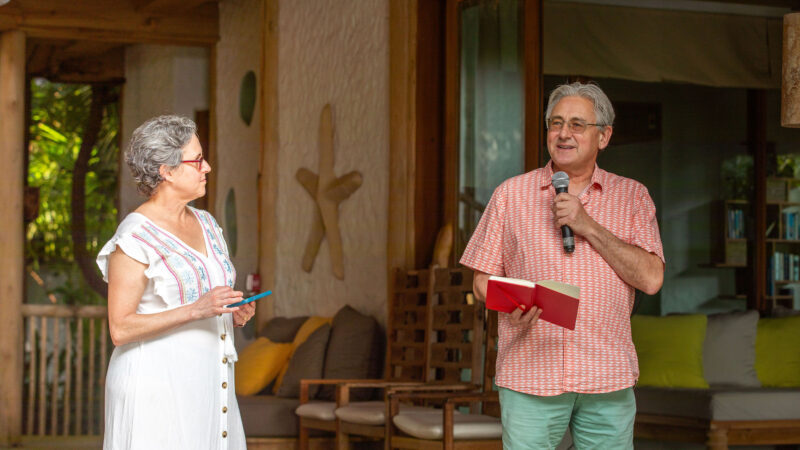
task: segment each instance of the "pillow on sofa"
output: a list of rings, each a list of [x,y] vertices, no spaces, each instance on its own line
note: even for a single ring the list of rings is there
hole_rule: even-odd
[[[703,344],[705,339],[707,319],[705,315],[686,315],[659,317],[652,316],[634,315],[631,320],[632,335],[638,357],[640,373],[637,385],[644,386],[698,388],[709,388],[703,376]]]
[[[302,316],[298,317],[287,318],[283,317],[277,317],[270,319],[261,331],[260,330],[259,336],[267,338],[276,343],[291,343],[300,327],[307,321],[308,316]]]
[[[297,348],[305,342],[313,332],[324,325],[330,324],[331,318],[316,316],[312,316],[306,320],[296,333],[291,344],[291,352],[289,358],[291,360]],[[277,393],[283,381],[285,374],[288,369],[288,364],[281,369],[271,392]]]
[[[382,360],[383,350],[382,333],[380,327],[375,319],[360,313],[347,304],[337,312],[333,319],[330,336],[325,358],[323,378],[332,379],[363,379],[380,377],[382,372]],[[335,388],[331,386],[322,386],[316,398],[333,402],[335,396]],[[351,401],[367,400],[373,394],[367,390],[359,389],[351,392]]]
[[[275,391],[276,396],[295,398],[300,397],[300,379],[318,379],[323,377],[323,366],[331,328],[329,324],[325,323],[314,331],[305,341],[296,348],[291,357],[281,383]],[[309,386],[309,398],[314,398],[319,390],[319,385]]]
[[[782,318],[766,318],[759,320],[757,329],[756,348],[756,361],[755,365],[758,377],[764,387],[800,387],[800,316]]]
[[[704,378],[711,387],[724,386],[751,387],[760,387],[761,385],[755,371],[755,359],[756,331],[759,315],[756,310],[721,314],[716,314],[708,316],[705,341],[703,351],[703,362]]]
[[[260,337],[241,351],[238,360],[235,365],[235,392],[239,395],[253,395],[264,389],[278,374],[285,365],[290,355],[292,347],[290,343],[276,343],[264,337]]]

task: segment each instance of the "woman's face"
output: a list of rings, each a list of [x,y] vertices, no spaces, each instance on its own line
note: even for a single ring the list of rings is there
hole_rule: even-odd
[[[171,180],[174,186],[178,191],[183,192],[192,199],[198,198],[204,196],[206,192],[206,185],[207,181],[206,174],[211,171],[210,165],[203,157],[203,150],[197,137],[192,135],[191,141],[182,149],[182,162],[181,166],[171,172]]]

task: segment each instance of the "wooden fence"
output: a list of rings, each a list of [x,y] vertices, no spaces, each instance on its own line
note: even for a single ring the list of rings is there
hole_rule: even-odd
[[[107,308],[102,306],[35,305],[27,304],[22,307],[24,324],[23,413],[23,436],[74,436],[103,434],[103,417],[105,374],[109,356],[109,342],[107,320]]]

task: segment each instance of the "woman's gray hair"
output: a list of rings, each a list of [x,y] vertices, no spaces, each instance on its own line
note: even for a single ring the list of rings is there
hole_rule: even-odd
[[[579,97],[584,98],[592,102],[594,106],[595,118],[597,125],[604,126],[612,126],[615,118],[614,110],[610,100],[598,85],[594,83],[590,83],[584,84],[579,82],[575,82],[570,84],[564,84],[557,87],[551,94],[549,98],[545,119],[548,124],[553,109],[560,100],[565,97]]]
[[[151,197],[163,179],[159,171],[160,167],[164,165],[170,169],[174,169],[180,166],[182,158],[182,150],[191,140],[192,136],[196,135],[197,127],[193,121],[185,117],[174,115],[164,115],[150,119],[142,124],[133,132],[128,149],[125,154],[125,159],[137,184],[137,191],[145,197]]]

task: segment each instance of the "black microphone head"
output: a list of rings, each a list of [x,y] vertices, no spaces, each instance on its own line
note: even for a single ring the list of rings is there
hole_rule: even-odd
[[[569,184],[569,177],[564,171],[560,171],[553,174],[551,181],[552,180],[553,187],[557,190],[560,189],[567,189]]]

